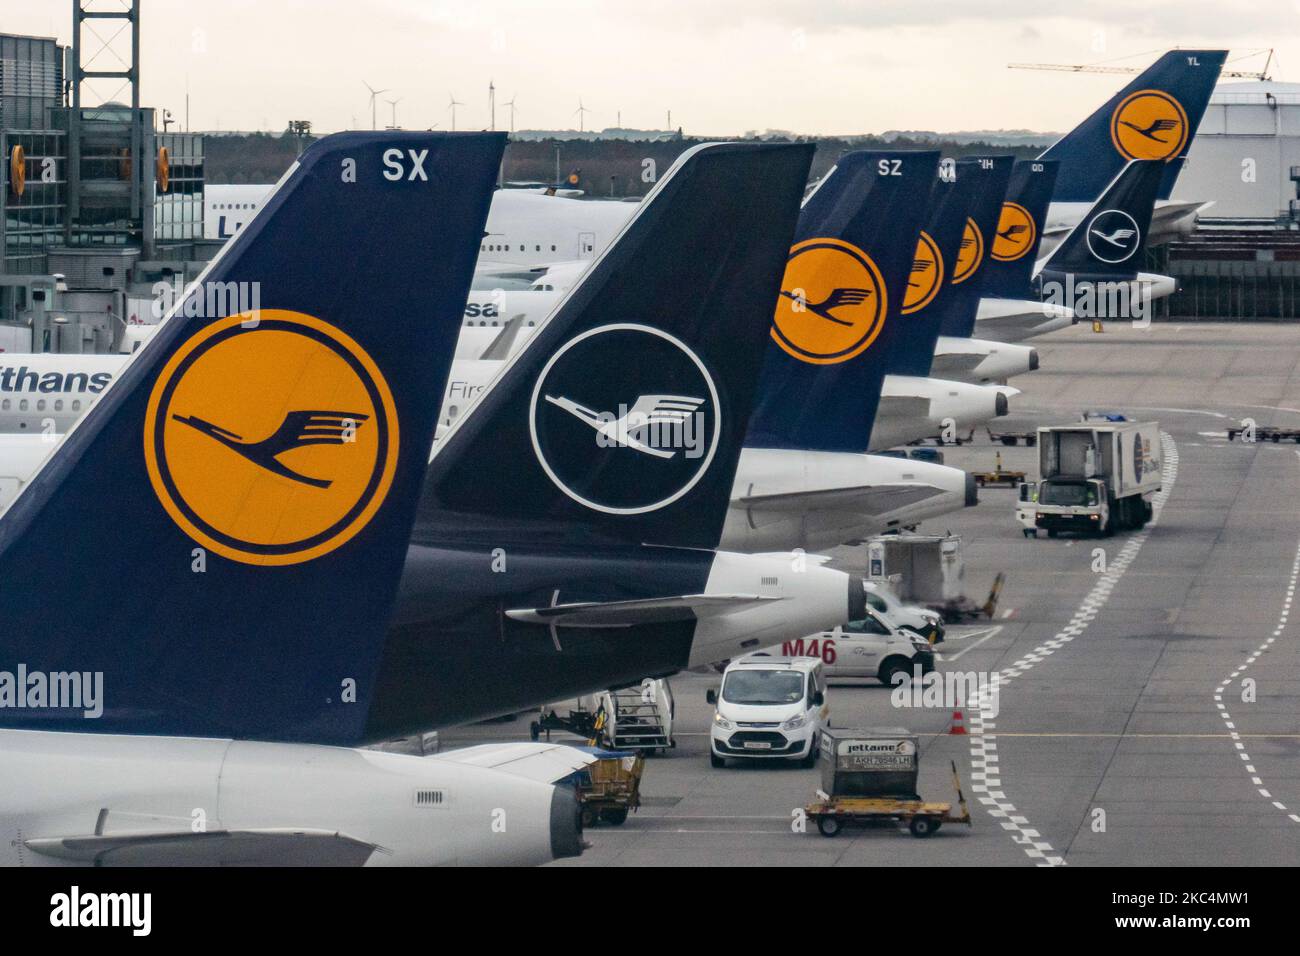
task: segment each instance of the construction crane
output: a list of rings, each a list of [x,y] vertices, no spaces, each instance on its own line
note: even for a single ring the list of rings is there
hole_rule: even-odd
[[[1008,69],[1017,69],[1074,72],[1078,73],[1135,74],[1141,73],[1144,68],[1105,65],[1104,63],[1093,64],[1009,63]],[[1267,53],[1264,69],[1257,71],[1247,71],[1223,70],[1219,75],[1224,78],[1243,78],[1267,81],[1272,78],[1267,72],[1272,60],[1274,51],[1261,49],[1250,51],[1235,59],[1242,59]]]

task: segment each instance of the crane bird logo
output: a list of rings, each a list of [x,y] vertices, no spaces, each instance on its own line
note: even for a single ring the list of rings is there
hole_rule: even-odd
[[[1112,209],[1101,212],[1089,222],[1085,236],[1088,247],[1095,258],[1110,264],[1123,263],[1134,256],[1141,244],[1140,230],[1132,216],[1122,210]]]
[[[595,429],[597,443],[605,447],[624,447],[661,459],[671,459],[680,451],[689,455],[697,451],[697,446],[688,436],[692,431],[691,420],[705,400],[686,396],[668,395],[642,395],[632,407],[620,406],[619,412],[596,412],[567,398],[546,395],[546,401],[569,412]]]
[[[1148,89],[1135,92],[1124,99],[1113,112],[1110,124],[1112,142],[1119,153],[1127,159],[1171,160],[1180,155],[1188,140],[1189,131],[1186,113],[1179,101],[1169,94],[1159,90]]]
[[[984,257],[985,241],[982,233],[975,221],[968,217],[954,268],[952,280],[953,284],[959,284],[970,278],[978,269]]]
[[[834,238],[815,238],[800,242],[791,248],[776,307],[771,334],[778,346],[794,358],[810,364],[835,364],[849,360],[865,351],[878,336],[886,320],[887,294],[882,275],[869,255],[852,244]]]
[[[944,263],[936,242],[926,231],[920,233],[901,312],[906,315],[917,312],[929,305],[934,299],[942,285],[945,276]]]
[[[212,322],[184,341],[165,365],[150,394],[143,432],[146,469],[155,492],[168,515],[199,546],[236,561],[256,565],[289,565],[311,560],[342,546],[371,521],[383,503],[394,477],[400,441],[396,406],[384,376],[367,353],[341,330],[315,317],[287,310],[262,309],[255,324],[243,313]]]
[[[615,323],[586,331],[567,342],[548,360],[535,381],[529,411],[531,439],[538,462],[556,487],[581,506],[608,514],[635,515],[662,509],[686,494],[710,469],[721,435],[721,408],[715,380],[700,357],[681,341],[663,330],[638,323]]]
[[[1033,218],[1023,206],[1017,203],[1008,201],[1003,204],[990,255],[997,261],[1009,262],[1018,260],[1028,253],[1035,243],[1037,236],[1037,229]]]
[[[317,488],[329,488],[332,480],[309,477],[292,469],[279,460],[281,455],[309,445],[342,445],[351,440],[357,429],[369,416],[358,413],[326,411],[291,411],[285,415],[283,422],[270,436],[259,441],[247,441],[238,434],[194,416],[172,415],[173,420],[189,426],[223,444],[248,460],[274,474]]]

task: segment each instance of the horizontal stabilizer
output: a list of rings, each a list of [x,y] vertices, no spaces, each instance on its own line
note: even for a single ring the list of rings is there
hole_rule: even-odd
[[[586,767],[596,760],[596,755],[569,745],[519,742],[518,743],[482,745],[455,750],[429,758],[508,773],[542,783],[555,783]]]
[[[750,594],[710,595],[697,594],[668,597],[621,601],[565,604],[535,608],[506,610],[506,615],[514,620],[529,623],[570,627],[627,627],[645,624],[692,620],[724,614],[781,599]]]
[[[90,865],[141,866],[362,866],[379,847],[333,831],[306,829],[253,829],[198,832],[186,831],[48,838],[26,840],[24,846],[38,854]]]
[[[841,511],[872,515],[878,515],[924,501],[944,493],[944,489],[926,483],[901,483],[872,486],[847,487],[778,494],[752,496],[739,499],[739,503],[748,508],[770,511],[810,512],[815,511]]]
[[[965,374],[972,372],[987,359],[987,355],[976,353],[936,353],[931,366],[931,374],[936,377],[947,379],[959,379]]]
[[[883,395],[880,401],[879,412],[879,417],[886,418],[925,420],[930,417],[931,402],[929,398],[915,395]]]

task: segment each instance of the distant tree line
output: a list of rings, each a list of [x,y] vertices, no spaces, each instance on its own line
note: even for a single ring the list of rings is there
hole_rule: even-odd
[[[559,184],[570,185],[570,177],[576,177],[576,186],[594,197],[643,197],[683,151],[706,140],[688,137],[662,141],[590,140],[565,140],[513,141],[507,145],[503,167],[503,180],[551,183],[557,182],[557,150]],[[298,156],[299,139],[291,134],[252,133],[212,135],[205,137],[205,176],[208,183],[221,184],[274,183]],[[899,138],[888,140],[873,136],[856,136],[851,138],[797,137],[768,140],[814,142],[817,146],[812,172],[813,180],[825,174],[845,151],[868,148],[903,149],[938,149],[946,156],[958,157],[983,154],[1014,155],[1019,158],[1031,158],[1041,152],[1037,146],[1003,146],[984,143],[960,143]]]

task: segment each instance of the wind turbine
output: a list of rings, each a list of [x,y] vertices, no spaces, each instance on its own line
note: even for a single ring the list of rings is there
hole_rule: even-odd
[[[393,100],[386,100],[384,101],[390,105],[392,112],[392,120],[391,129],[399,129],[396,120],[396,105],[401,102],[403,98],[401,97]]]
[[[456,128],[455,118],[456,116],[456,106],[466,105],[465,104],[455,99],[454,94],[449,94],[449,102],[448,106],[451,114],[451,131],[455,132]]]
[[[502,105],[510,110],[510,131],[513,136],[516,127],[514,126],[517,94],[507,102]]]
[[[580,132],[585,132],[585,126],[584,122],[586,113],[591,111],[583,105],[582,97],[579,98],[579,106],[574,115],[579,115],[580,125]]]
[[[370,106],[372,113],[372,130],[377,129],[376,108],[376,99],[379,94],[390,91],[387,89],[375,89],[363,80],[363,84],[370,93]]]

